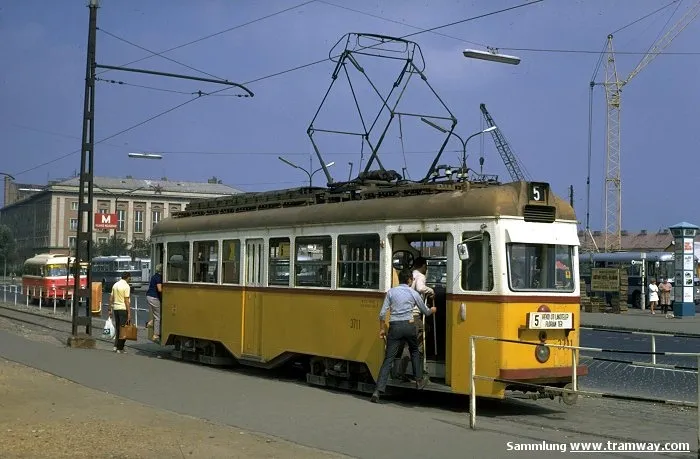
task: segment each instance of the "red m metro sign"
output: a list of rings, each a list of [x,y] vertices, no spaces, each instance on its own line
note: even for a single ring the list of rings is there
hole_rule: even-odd
[[[94,229],[117,229],[117,214],[103,213],[94,213]]]

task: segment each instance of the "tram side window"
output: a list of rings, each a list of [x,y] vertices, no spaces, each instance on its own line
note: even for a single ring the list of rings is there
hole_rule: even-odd
[[[380,265],[379,266],[380,240],[378,234],[364,234],[360,235],[339,235],[338,240],[338,258],[337,287],[342,288],[373,289],[379,289]]]
[[[289,286],[290,266],[290,238],[271,238],[269,241],[269,254],[268,285]]]
[[[324,236],[320,237],[300,237],[295,240],[296,255],[295,268],[295,286],[322,287],[330,287],[331,275],[332,240],[330,236]]]
[[[222,265],[222,282],[229,284],[240,284],[240,240],[223,240]]]
[[[218,241],[198,241],[193,243],[193,270],[194,282],[218,283]]]
[[[493,271],[493,263],[489,233],[485,232],[483,233],[475,232],[473,233],[463,233],[462,240],[466,242],[469,254],[469,259],[462,261],[461,278],[461,286],[464,291],[492,291],[494,286]]]
[[[167,264],[167,281],[182,282],[189,282],[189,255],[190,251],[189,242],[173,242],[167,244],[168,261]]]

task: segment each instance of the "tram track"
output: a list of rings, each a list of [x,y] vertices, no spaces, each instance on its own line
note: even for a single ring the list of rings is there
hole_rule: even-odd
[[[71,320],[63,317],[59,317],[30,311],[25,311],[0,304],[0,318],[33,326],[59,333],[67,334],[71,334]],[[131,344],[127,341],[124,347],[160,357],[169,356],[169,354],[146,349],[140,344]],[[113,339],[104,338],[98,334],[97,336],[93,335],[95,340],[106,344],[113,345]],[[99,322],[99,327],[94,327],[101,331],[105,321],[101,319],[93,319]],[[46,323],[52,321],[58,324],[63,324],[67,326],[61,328],[50,325]]]

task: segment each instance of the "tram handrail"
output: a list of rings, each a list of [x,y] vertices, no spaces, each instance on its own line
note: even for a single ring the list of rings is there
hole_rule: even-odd
[[[571,350],[572,356],[572,389],[560,388],[538,384],[526,384],[532,387],[538,387],[562,393],[566,393],[596,396],[603,396],[607,394],[588,391],[578,390],[578,380],[577,376],[578,360],[577,351],[584,350],[594,352],[610,352],[644,354],[693,357],[697,359],[698,366],[696,370],[697,376],[697,400],[695,406],[697,410],[697,420],[696,431],[698,443],[698,457],[700,457],[700,353],[631,351],[567,345],[525,341],[488,336],[470,335],[470,353],[471,357],[470,364],[470,403],[469,407],[470,419],[470,428],[475,430],[476,416],[476,393],[475,384],[477,379],[498,382],[509,382],[502,379],[489,376],[476,374],[476,340],[506,342],[529,346],[543,346],[554,348]]]

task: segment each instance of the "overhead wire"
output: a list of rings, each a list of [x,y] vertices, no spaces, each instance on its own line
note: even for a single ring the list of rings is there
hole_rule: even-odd
[[[416,32],[399,37],[403,39],[420,34],[437,30],[455,25],[472,21],[492,16],[539,3],[545,0],[533,0],[517,5],[501,9],[442,25],[426,29],[422,29]],[[144,124],[182,107],[200,98],[199,95],[157,114],[147,119],[100,140],[94,143],[97,144],[132,130]],[[317,0],[310,0],[301,4],[250,22],[239,26],[233,27],[185,44],[170,49],[157,54],[159,55],[226,32],[293,9]],[[251,80],[244,83],[246,85],[261,81],[315,65],[331,60],[332,56],[323,59]],[[56,162],[66,158],[81,151],[81,148],[38,165],[13,174],[15,176],[26,173]],[[207,94],[207,96],[213,95],[229,89],[231,87],[226,87]],[[123,65],[125,66],[146,59],[146,57]],[[365,48],[371,48],[378,45],[373,45]]]
[[[121,65],[121,67],[127,66],[145,60],[158,56],[163,57],[162,55],[169,52],[186,47],[191,45],[223,34],[255,23],[293,10],[314,2],[318,0],[309,0],[302,3],[255,19],[242,24],[230,27],[185,43],[148,56],[137,59]],[[98,75],[111,70],[108,69],[98,73]]]
[[[218,76],[194,67],[171,58],[160,54],[128,40],[118,36],[102,28],[99,27],[96,29],[107,35],[137,48],[158,56],[164,59],[182,66],[197,72],[211,77],[223,81],[228,81],[228,80]]]
[[[347,7],[347,6],[340,5],[324,0],[317,0],[317,2],[338,8],[364,15],[396,24],[424,31],[425,29],[405,22],[392,19],[379,15]],[[442,33],[432,31],[430,32],[436,35],[441,36],[459,41],[483,47],[487,47],[487,45],[485,44],[467,40]]]

